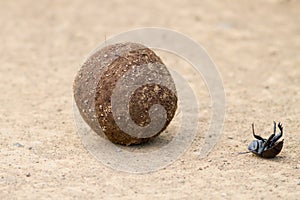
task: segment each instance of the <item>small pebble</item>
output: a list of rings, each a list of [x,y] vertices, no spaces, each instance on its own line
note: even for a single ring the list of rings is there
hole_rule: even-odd
[[[299,181],[297,185],[300,185],[300,181]]]
[[[219,24],[218,23],[218,27],[225,30],[226,29],[231,29],[232,27],[233,26],[229,23],[224,22]]]
[[[16,142],[18,143],[14,143],[13,146],[22,147],[24,147],[24,145],[20,143]]]
[[[28,173],[27,172],[26,177],[30,177],[31,175],[32,174]]]

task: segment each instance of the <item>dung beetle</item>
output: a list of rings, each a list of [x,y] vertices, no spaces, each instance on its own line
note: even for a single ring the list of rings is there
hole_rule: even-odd
[[[273,158],[277,155],[279,154],[282,149],[284,140],[277,142],[282,136],[283,134],[283,127],[281,123],[279,121],[278,126],[280,133],[276,134],[276,123],[274,120],[274,133],[267,139],[263,138],[260,136],[255,134],[254,127],[254,123],[252,123],[252,127],[253,135],[257,140],[252,141],[249,145],[248,148],[249,151],[261,157],[266,158]]]

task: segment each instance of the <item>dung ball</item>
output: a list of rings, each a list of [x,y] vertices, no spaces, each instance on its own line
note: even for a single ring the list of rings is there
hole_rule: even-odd
[[[84,120],[98,135],[106,137],[113,143],[125,145],[138,144],[144,143],[156,137],[165,130],[174,116],[177,108],[177,95],[174,81],[169,71],[162,61],[152,50],[141,44],[126,42],[106,46],[96,51],[82,64],[81,68],[77,74],[73,85],[74,97],[75,102],[81,115]]]

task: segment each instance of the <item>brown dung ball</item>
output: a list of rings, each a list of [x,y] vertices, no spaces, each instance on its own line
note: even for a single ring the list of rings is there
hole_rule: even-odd
[[[150,49],[140,44],[134,43],[117,43],[119,44],[109,45],[95,52],[86,60],[75,78],[73,88],[75,101],[81,115],[85,121],[97,134],[102,135],[103,132],[111,142],[124,145],[138,144],[146,142],[160,134],[168,126],[175,114],[177,107],[177,95],[174,82],[167,68],[156,54]]]

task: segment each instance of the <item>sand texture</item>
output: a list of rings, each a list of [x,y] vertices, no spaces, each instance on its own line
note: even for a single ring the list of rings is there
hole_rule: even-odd
[[[18,1],[0,0],[0,9],[0,154],[0,199],[300,199],[300,14],[300,0],[273,0],[257,1],[237,0],[171,1],[93,1],[73,0],[36,1],[30,0]],[[106,38],[124,31],[148,26],[163,27],[178,31],[192,38],[206,49],[216,65],[222,77],[226,95],[226,114],[222,134],[217,144],[207,158],[199,159],[198,153],[210,122],[210,99],[204,81],[187,68],[180,67],[200,101],[200,110],[199,133],[190,147],[177,161],[157,172],[139,175],[116,171],[103,165],[93,157],[83,145],[76,131],[72,106],[72,90],[74,78],[86,56]],[[262,159],[251,154],[237,154],[247,150],[247,146],[253,139],[250,123],[255,122],[257,133],[265,137],[271,134],[273,129],[273,120],[282,122],[284,127],[284,144],[282,152],[272,160]],[[171,64],[178,67],[186,65],[159,51],[155,51],[167,66]],[[170,132],[160,134],[158,138],[167,137]]]

